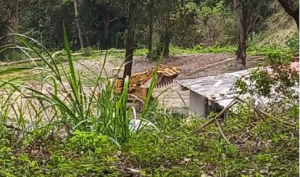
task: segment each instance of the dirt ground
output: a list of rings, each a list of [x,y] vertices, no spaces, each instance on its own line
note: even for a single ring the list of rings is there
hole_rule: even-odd
[[[186,111],[185,109],[188,105],[189,95],[189,91],[181,91],[179,86],[177,82],[181,80],[216,75],[229,72],[234,72],[235,68],[234,64],[235,56],[231,54],[198,54],[196,55],[192,55],[172,57],[167,59],[163,60],[163,64],[175,66],[179,67],[183,70],[179,75],[174,81],[174,83],[165,87],[155,89],[154,96],[156,96],[168,88],[171,88],[162,94],[159,98],[159,102],[171,110],[176,110],[182,113]],[[75,68],[82,71],[90,74],[90,70],[83,69],[82,65],[78,63],[84,64],[88,68],[98,73],[101,70],[103,58],[100,58],[96,60],[82,60],[75,64]],[[156,62],[152,62],[145,58],[139,57],[135,57],[133,65],[133,73],[146,71],[152,67],[155,66]],[[115,60],[106,62],[105,69],[109,76],[112,76],[112,68],[119,67],[121,63]],[[248,57],[247,64],[249,68],[256,66],[259,61],[261,61],[262,57],[254,57]]]
[[[184,114],[187,113],[189,104],[189,91],[182,91],[177,81],[220,74],[234,71],[234,55],[226,54],[199,54],[197,55],[193,55],[172,57],[164,60],[163,64],[180,67],[182,71],[172,84],[167,86],[155,89],[153,95],[155,97],[159,95],[158,99],[161,105],[170,110]],[[103,66],[103,58],[99,57],[94,59],[81,59],[75,62],[75,70],[90,79],[96,78]],[[133,65],[133,73],[146,71],[157,64],[155,62],[150,62],[148,59],[140,57],[135,57]],[[120,59],[109,58],[106,63],[104,72],[110,77],[114,76],[112,72],[113,68],[118,68],[122,64]],[[18,104],[13,106],[23,106],[24,112],[29,117],[33,114],[31,109],[27,109],[27,105],[31,104],[24,98],[18,97],[17,92],[11,99]],[[27,86],[33,87],[38,89],[42,87],[42,93],[48,91],[53,92],[53,86],[46,84],[42,86],[39,80],[30,80],[26,82]],[[248,57],[248,62],[247,64],[249,68],[256,66],[258,61],[262,59],[261,57]],[[88,93],[95,84],[85,83],[85,88]],[[4,90],[0,90],[0,94],[4,100],[9,96]],[[39,74],[37,73],[41,71],[28,71],[27,76]],[[17,117],[11,111],[12,117]],[[16,73],[12,73],[11,77],[16,75]],[[67,62],[64,67],[68,67]],[[14,100],[17,96],[19,100]],[[50,117],[51,113],[45,117]],[[71,89],[65,84],[66,88]],[[68,90],[67,92],[62,94],[67,94]]]

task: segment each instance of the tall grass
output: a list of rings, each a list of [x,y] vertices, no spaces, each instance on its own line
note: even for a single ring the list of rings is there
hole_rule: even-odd
[[[65,68],[63,64],[55,62],[56,60],[55,55],[51,55],[45,47],[37,41],[24,35],[16,34],[21,43],[25,46],[27,51],[31,51],[41,58],[45,65],[44,70],[48,71],[41,83],[41,89],[26,85],[22,85],[15,89],[9,92],[7,99],[2,102],[0,108],[2,108],[2,122],[6,122],[6,118],[13,108],[15,115],[15,126],[19,127],[23,131],[28,129],[27,123],[30,118],[35,120],[30,121],[31,127],[39,128],[47,126],[59,126],[64,128],[66,134],[70,136],[77,130],[84,131],[92,131],[98,134],[102,134],[106,135],[114,142],[119,145],[129,143],[131,137],[135,134],[139,133],[146,126],[139,126],[146,121],[140,118],[138,131],[131,131],[130,126],[132,112],[135,112],[134,107],[127,107],[129,78],[126,78],[123,91],[120,96],[113,93],[112,85],[107,85],[108,78],[103,75],[104,66],[106,62],[106,56],[104,60],[102,68],[94,81],[95,87],[89,90],[85,88],[82,82],[83,76],[79,73],[75,69],[66,32],[64,28],[65,50],[67,54],[67,61],[68,67]],[[146,114],[148,105],[156,80],[152,79],[151,84],[142,116]],[[46,55],[42,55],[32,44],[40,45]],[[12,102],[12,97],[19,101],[22,96],[22,107],[16,103]],[[137,119],[136,114],[133,114],[136,121]],[[47,87],[53,90],[46,90]],[[15,97],[16,93],[20,96]]]

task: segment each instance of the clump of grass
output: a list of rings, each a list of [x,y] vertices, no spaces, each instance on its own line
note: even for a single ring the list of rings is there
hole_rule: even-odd
[[[81,53],[82,51],[82,55],[85,56],[90,56],[93,49],[91,48],[93,47],[87,47],[80,50]]]
[[[90,82],[94,83],[94,88],[87,90],[83,84],[81,74],[76,72],[66,34],[64,30],[65,50],[68,63],[68,68],[63,67],[61,63],[56,63],[56,58],[45,48],[43,48],[47,56],[44,56],[33,47],[32,43],[37,41],[31,38],[22,35],[18,35],[19,40],[30,50],[34,51],[42,60],[44,64],[44,70],[47,71],[45,78],[41,81],[41,89],[29,86],[25,86],[26,91],[19,93],[22,95],[28,95],[33,99],[40,109],[35,110],[35,116],[42,115],[48,110],[52,110],[52,121],[60,122],[61,126],[65,127],[65,131],[69,135],[78,130],[81,131],[94,132],[97,134],[102,134],[107,136],[115,143],[119,145],[128,143],[132,134],[141,131],[131,132],[130,128],[131,113],[136,110],[127,107],[128,89],[129,80],[125,78],[124,90],[121,95],[116,95],[113,93],[112,86],[107,84],[107,77],[103,76],[103,71],[106,60],[106,56],[102,68],[97,75],[96,79]],[[43,85],[47,85],[52,88],[52,91],[44,91]],[[34,115],[26,115],[21,119],[25,120],[25,117],[30,117]],[[20,115],[22,115],[23,111],[20,111]],[[49,122],[45,124],[50,124],[53,122]],[[28,38],[31,42],[27,42]],[[143,125],[139,128],[142,129]]]

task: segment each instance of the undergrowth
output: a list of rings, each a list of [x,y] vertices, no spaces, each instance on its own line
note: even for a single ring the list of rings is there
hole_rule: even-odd
[[[102,69],[96,74],[96,79],[91,81],[95,85],[89,91],[82,82],[83,76],[75,70],[66,34],[65,35],[65,53],[59,57],[67,58],[68,68],[66,69],[49,54],[48,59],[36,52],[42,59],[44,73],[44,77],[39,83],[41,87],[36,87],[23,83],[16,83],[13,79],[1,80],[0,121],[0,176],[118,176],[221,176],[298,176],[299,139],[298,135],[299,127],[298,123],[299,103],[287,108],[278,104],[268,105],[272,108],[266,110],[270,116],[263,117],[253,110],[253,104],[236,104],[235,111],[226,120],[216,119],[218,123],[205,126],[209,119],[201,119],[168,112],[155,102],[149,100],[154,87],[156,73],[150,85],[150,91],[142,114],[136,114],[134,108],[126,106],[128,79],[121,95],[115,95]],[[27,42],[30,38],[22,36],[18,36],[23,45],[34,51],[32,44]],[[235,47],[229,48],[214,47],[210,49],[215,52],[222,51],[231,51]],[[139,126],[134,131],[131,124],[137,122]],[[208,50],[196,47],[191,52]],[[173,52],[181,52],[179,48],[173,47]],[[10,70],[3,70],[0,74],[5,75]],[[91,55],[90,51],[84,51],[86,55]],[[264,52],[278,49],[271,48]]]

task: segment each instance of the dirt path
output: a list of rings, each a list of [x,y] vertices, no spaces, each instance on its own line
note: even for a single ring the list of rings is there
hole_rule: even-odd
[[[154,96],[158,95],[163,91],[169,88],[169,90],[163,93],[159,98],[160,103],[171,109],[179,110],[182,112],[181,108],[188,106],[189,95],[189,91],[181,91],[179,85],[176,83],[180,80],[189,79],[208,76],[212,75],[216,75],[228,72],[234,72],[234,62],[235,56],[231,54],[199,54],[197,55],[179,56],[166,59],[161,63],[168,65],[176,66],[180,67],[182,71],[179,76],[175,79],[174,83],[166,87],[159,88],[154,90]],[[155,66],[156,62],[152,62],[145,58],[139,57],[135,57],[133,65],[133,73],[145,71],[154,66]],[[87,67],[96,72],[100,71],[102,64],[103,59],[99,58],[98,60],[83,60],[79,62],[83,64]],[[121,62],[115,61],[108,61],[105,66],[105,70],[109,76],[112,76],[112,68],[120,66]],[[256,66],[258,61],[262,57],[248,57],[248,68]],[[78,70],[82,70],[85,74],[91,74],[90,70],[83,69],[81,65],[77,63],[74,67]]]

